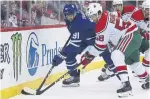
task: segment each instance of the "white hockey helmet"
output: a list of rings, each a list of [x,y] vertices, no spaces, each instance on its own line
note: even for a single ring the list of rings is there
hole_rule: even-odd
[[[142,4],[142,7],[143,9],[150,8],[150,1],[149,0],[145,0]]]
[[[102,8],[101,4],[97,3],[90,3],[87,9],[87,12],[86,12],[88,16],[91,16],[95,14],[98,14],[99,10],[101,13],[103,11]]]
[[[123,0],[113,0],[113,4],[112,2],[113,5],[122,4],[123,6]]]

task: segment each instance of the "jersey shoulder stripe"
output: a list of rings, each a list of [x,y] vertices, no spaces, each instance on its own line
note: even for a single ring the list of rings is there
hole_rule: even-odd
[[[130,5],[128,6],[124,6],[123,9],[122,15],[127,13],[131,13],[137,8],[134,6]]]
[[[104,11],[101,17],[96,25],[95,32],[96,30],[96,34],[97,33],[103,32],[106,28],[108,23],[108,12],[106,11]]]
[[[143,9],[140,9],[136,11],[131,15],[131,19],[134,21],[140,21],[144,20],[144,16],[142,10]]]

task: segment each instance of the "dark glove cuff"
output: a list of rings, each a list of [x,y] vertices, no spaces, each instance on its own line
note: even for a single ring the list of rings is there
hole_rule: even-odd
[[[96,56],[91,55],[88,51],[85,53],[85,58],[90,59],[92,59]]]

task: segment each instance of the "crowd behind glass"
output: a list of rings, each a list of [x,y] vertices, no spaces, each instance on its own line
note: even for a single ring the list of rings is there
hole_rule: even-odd
[[[98,1],[82,1],[84,0],[76,1],[42,1],[44,0],[38,1],[8,1],[2,0],[4,1],[0,1],[1,7],[1,28],[21,27],[27,26],[31,26],[48,25],[65,24],[63,20],[64,18],[62,11],[65,4],[70,3],[76,4],[79,10],[85,11],[85,7],[89,5],[87,4],[91,2],[96,2],[100,3],[103,7],[105,9],[113,12],[112,1],[96,0]],[[123,3],[126,4],[124,5],[128,4],[132,5],[137,6],[140,4],[140,1],[129,1],[125,0],[127,1]]]

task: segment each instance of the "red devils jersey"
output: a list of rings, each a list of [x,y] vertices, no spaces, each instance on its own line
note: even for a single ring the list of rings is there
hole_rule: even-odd
[[[125,6],[124,5],[123,10],[121,14],[119,11],[114,12],[116,16],[117,15],[119,17],[121,17],[124,21],[128,21],[128,20],[133,22],[141,29],[143,29],[141,30],[146,32],[143,32],[147,34],[145,34],[142,33],[142,35],[145,35],[143,37],[147,39],[148,38],[150,38],[149,30],[149,26],[150,22],[144,21],[144,19],[145,19],[143,14],[142,9],[137,9],[136,7],[132,6]]]
[[[112,13],[105,11],[104,11],[101,17],[97,23],[96,26],[95,30],[96,32],[96,40],[95,47],[100,50],[104,50],[109,41],[113,43],[115,45],[117,44],[120,38],[125,36],[131,33],[132,33],[138,29],[136,25],[137,24],[132,23],[134,22],[127,21],[129,22],[125,22],[120,18],[119,18],[115,15]]]

